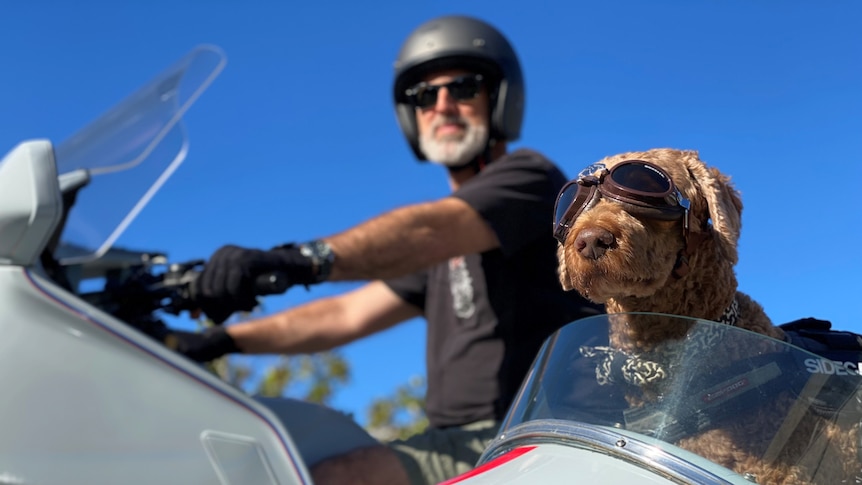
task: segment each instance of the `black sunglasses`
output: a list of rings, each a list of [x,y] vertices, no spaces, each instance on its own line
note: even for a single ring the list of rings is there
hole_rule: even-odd
[[[554,237],[563,244],[575,219],[598,198],[602,196],[624,205],[632,212],[650,218],[665,220],[683,219],[684,234],[688,234],[688,217],[690,202],[682,195],[666,172],[654,164],[639,160],[626,160],[609,170],[601,163],[594,164],[581,171],[578,177],[567,184],[561,189],[555,206]]]
[[[417,108],[424,109],[436,105],[440,88],[446,87],[449,96],[458,101],[470,100],[477,97],[481,89],[483,76],[479,74],[459,76],[447,83],[434,85],[422,82],[404,91],[411,103]]]

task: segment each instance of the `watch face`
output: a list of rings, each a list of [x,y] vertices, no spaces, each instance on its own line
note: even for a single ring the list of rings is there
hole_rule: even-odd
[[[331,246],[327,243],[323,241],[319,241],[319,245],[320,247],[321,253],[326,260],[331,263],[334,262],[335,256],[334,252],[332,250]]]
[[[318,282],[326,280],[330,272],[335,259],[335,255],[330,246],[325,242],[321,240],[317,240],[306,243],[300,246],[300,251],[302,255],[310,259],[314,267]]]
[[[300,247],[300,251],[303,256],[310,258],[314,261],[315,264],[328,263],[334,263],[335,256],[330,246],[325,241],[317,240],[301,245]]]

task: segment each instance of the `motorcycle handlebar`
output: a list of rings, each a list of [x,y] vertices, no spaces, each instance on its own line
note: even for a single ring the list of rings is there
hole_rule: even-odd
[[[104,290],[80,294],[82,298],[103,310],[137,327],[151,327],[151,322],[159,321],[154,312],[158,310],[177,315],[184,311],[196,312],[205,307],[198,283],[205,262],[201,259],[187,262],[170,264],[164,273],[154,272],[152,265],[144,264],[109,276]],[[253,290],[255,296],[263,296],[284,293],[290,286],[289,278],[282,272],[273,272],[258,276],[255,280]],[[221,323],[228,315],[208,315],[214,322]]]

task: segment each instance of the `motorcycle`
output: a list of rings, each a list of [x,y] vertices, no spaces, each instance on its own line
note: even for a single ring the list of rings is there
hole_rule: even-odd
[[[16,146],[0,161],[0,335],[0,380],[5,384],[0,415],[0,484],[96,484],[133,483],[311,484],[307,467],[326,457],[375,442],[345,414],[294,400],[252,397],[218,379],[214,374],[163,346],[168,329],[161,316],[194,310],[194,282],[203,261],[170,263],[164,254],[112,248],[114,242],[186,157],[189,148],[181,117],[222,71],[226,62],[223,52],[215,46],[200,46],[87,126],[56,146],[49,140],[27,140]],[[261,293],[279,291],[276,282],[266,282]]]
[[[169,330],[162,317],[195,310],[195,280],[205,261],[170,262],[164,253],[113,248],[120,235],[186,157],[189,149],[181,118],[225,67],[225,55],[215,46],[200,46],[66,141],[30,140],[18,144],[0,162],[0,336],[0,378],[5,385],[0,413],[0,484],[141,483],[310,484],[309,467],[326,458],[376,442],[348,416],[327,408],[290,399],[249,396],[164,345]],[[680,438],[720,425],[790,393],[796,401],[766,441],[764,460],[776,455],[786,443],[800,410],[815,406],[833,422],[859,421],[858,363],[836,363],[787,344],[735,328],[685,317],[665,316],[690,330],[658,365],[667,370],[658,399],[630,406],[623,397],[631,385],[615,371],[607,338],[617,316],[600,315],[569,324],[547,339],[498,433],[472,471],[448,482],[475,485],[495,483],[570,483],[576,476],[585,483],[686,484],[752,483],[757,477],[736,473],[703,456],[674,445]],[[701,336],[721,334],[712,356],[733,355],[737,358],[707,358],[693,346]],[[817,449],[800,457],[815,480],[819,475]],[[260,295],[282,291],[277,278],[258,282]]]

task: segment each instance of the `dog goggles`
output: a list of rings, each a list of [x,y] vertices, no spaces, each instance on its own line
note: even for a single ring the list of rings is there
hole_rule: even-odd
[[[639,160],[626,160],[609,170],[601,163],[591,165],[579,173],[578,177],[565,185],[561,190],[555,206],[554,236],[559,242],[564,243],[572,224],[582,212],[596,203],[601,196],[622,204],[631,212],[645,217],[662,220],[677,220],[682,218],[684,231],[688,235],[690,201],[683,196],[666,172],[654,164]]]
[[[423,82],[416,85],[406,90],[406,94],[411,103],[416,107],[421,109],[425,109],[435,105],[438,99],[439,90],[445,86],[450,97],[458,101],[463,101],[473,99],[477,97],[481,89],[483,76],[478,74],[468,75],[458,77],[445,84],[434,85]]]

